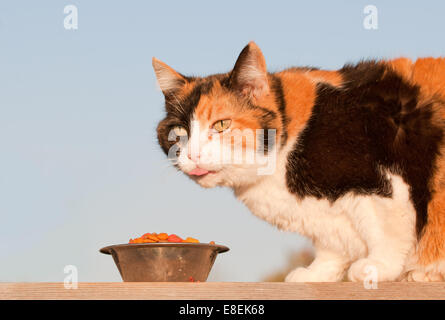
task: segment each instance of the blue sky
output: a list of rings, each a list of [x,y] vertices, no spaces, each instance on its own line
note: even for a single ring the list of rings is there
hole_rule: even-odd
[[[121,281],[110,257],[99,254],[98,249],[105,245],[120,243],[146,232],[166,232],[195,237],[205,242],[213,240],[231,247],[231,251],[218,257],[210,281],[258,281],[286,265],[289,253],[311,245],[299,235],[281,232],[255,217],[225,189],[204,190],[170,167],[156,142],[155,133],[156,124],[163,117],[163,95],[157,90],[150,59],[155,56],[185,74],[198,75],[229,71],[243,47],[252,39],[261,47],[271,72],[299,64],[334,69],[363,58],[437,56],[444,55],[445,3],[437,1],[231,1],[65,1],[1,1],[0,9],[0,281],[63,281],[65,265],[77,265],[80,281]],[[65,30],[63,7],[71,4],[78,6],[79,30]],[[378,30],[363,29],[364,7],[373,3],[378,9]]]

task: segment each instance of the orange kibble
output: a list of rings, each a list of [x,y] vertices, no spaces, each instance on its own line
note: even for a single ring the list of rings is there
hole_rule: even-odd
[[[181,238],[174,234],[172,234],[168,236],[168,241],[171,242],[182,242],[183,240]]]
[[[167,240],[168,238],[168,234],[166,233],[159,233],[157,236],[159,240]]]
[[[175,234],[170,234],[170,235],[164,232],[160,233],[156,233],[154,232],[152,233],[146,233],[141,236],[142,237],[134,238],[135,239],[130,238],[129,241],[130,244],[151,243],[155,243],[160,242],[164,243],[168,242],[173,243],[182,243],[180,242],[189,243],[200,243],[198,239],[191,237],[187,237],[186,239],[182,239],[182,238]],[[215,242],[211,240],[210,244],[215,244]]]
[[[151,234],[147,236],[147,238],[154,241],[154,242],[158,242],[159,240],[159,239],[155,234]]]
[[[199,243],[199,240],[196,239],[191,237],[187,237],[183,242],[192,243]]]

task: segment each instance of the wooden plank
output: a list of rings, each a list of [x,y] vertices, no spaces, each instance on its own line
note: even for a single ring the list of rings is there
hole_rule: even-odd
[[[0,299],[119,299],[172,299],[211,300],[228,299],[241,300],[258,299],[264,300],[273,299],[389,299],[445,299],[445,282],[430,283],[393,282],[379,283],[377,289],[365,289],[362,283],[343,282],[339,283],[279,283],[275,282],[257,283],[250,282],[246,283],[238,282],[174,283],[79,283],[78,289],[65,289],[63,283],[0,283]]]

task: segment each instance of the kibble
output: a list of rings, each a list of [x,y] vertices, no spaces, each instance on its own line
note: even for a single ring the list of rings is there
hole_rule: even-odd
[[[175,234],[159,233],[146,233],[139,237],[134,239],[130,239],[129,242],[130,244],[151,243],[200,243],[198,239],[190,237],[187,237],[184,239]],[[215,244],[215,242],[211,240],[210,244]]]

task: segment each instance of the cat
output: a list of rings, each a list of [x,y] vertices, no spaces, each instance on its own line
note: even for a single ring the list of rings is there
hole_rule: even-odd
[[[356,64],[348,64],[335,72],[303,67],[295,67],[272,73],[268,72],[263,54],[253,41],[242,50],[231,72],[203,77],[187,77],[154,57],[152,62],[157,80],[165,98],[166,117],[158,124],[157,135],[160,146],[173,162],[175,167],[203,187],[225,186],[233,189],[235,196],[247,206],[253,214],[283,230],[295,232],[311,239],[315,250],[315,260],[307,267],[300,267],[287,274],[286,282],[311,282],[364,281],[372,274],[377,281],[441,281],[445,279],[445,169],[444,146],[445,112],[445,58],[420,58],[415,61],[405,58],[389,60],[364,60]],[[268,158],[273,165],[272,170],[260,173]],[[234,149],[244,152],[239,162],[234,161]],[[221,154],[232,152],[227,161],[221,161]],[[255,161],[245,161],[248,154],[256,156]]]

